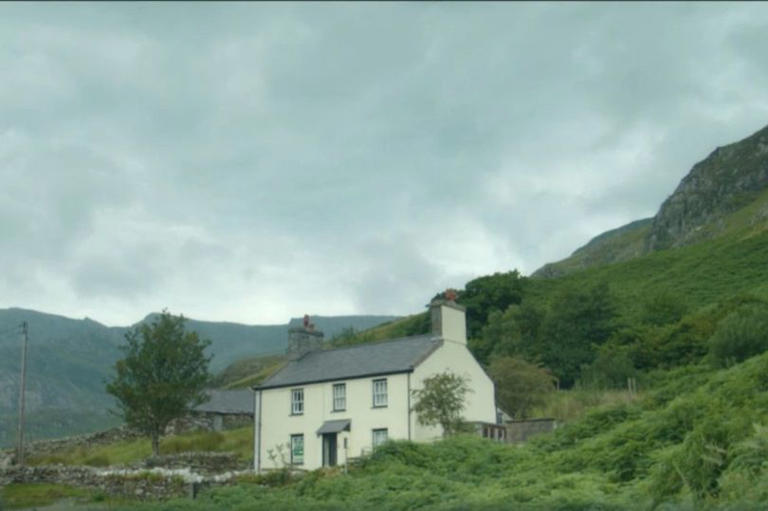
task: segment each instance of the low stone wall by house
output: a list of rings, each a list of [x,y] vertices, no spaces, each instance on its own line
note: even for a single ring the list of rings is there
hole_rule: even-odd
[[[139,464],[137,468],[150,468],[161,467],[167,469],[187,469],[195,473],[206,475],[219,474],[229,472],[248,470],[252,465],[251,461],[238,459],[237,454],[226,452],[222,453],[208,452],[189,452],[148,458]]]
[[[0,470],[0,486],[15,483],[44,483],[61,484],[74,487],[92,489],[111,496],[144,499],[163,499],[186,495],[189,491],[189,485],[183,478],[179,477],[156,475],[148,472],[125,475],[109,474],[103,474],[95,469],[87,467],[46,466],[20,467],[17,466]]]
[[[537,418],[539,419],[517,420],[509,421],[504,424],[507,431],[507,442],[514,443],[521,443],[526,441],[532,437],[539,434],[553,431],[557,426],[556,420],[551,418]]]
[[[121,469],[99,469],[91,467],[82,467],[58,465],[48,466],[17,466],[0,469],[0,487],[10,484],[27,483],[51,483],[95,490],[109,496],[153,500],[194,495],[199,488],[232,484],[236,477],[250,471],[228,472],[221,474],[205,476],[186,469],[171,470],[158,468],[141,470]]]

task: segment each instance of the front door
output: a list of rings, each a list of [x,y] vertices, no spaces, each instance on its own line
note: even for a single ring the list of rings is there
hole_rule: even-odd
[[[322,435],[323,437],[322,443],[323,451],[323,466],[336,466],[337,462],[337,433],[326,433]]]

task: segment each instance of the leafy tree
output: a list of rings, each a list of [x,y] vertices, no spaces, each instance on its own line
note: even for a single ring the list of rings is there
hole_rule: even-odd
[[[670,291],[662,291],[651,295],[642,305],[641,318],[643,322],[658,326],[675,323],[684,317],[689,308],[684,297]]]
[[[423,388],[412,390],[412,394],[415,400],[412,410],[417,413],[418,424],[426,426],[442,426],[444,436],[450,436],[463,430],[462,411],[465,405],[465,395],[472,390],[468,387],[468,379],[447,371],[424,379]]]
[[[582,368],[579,384],[585,387],[598,388],[622,388],[626,386],[628,378],[637,377],[637,371],[627,353],[628,350],[624,347],[611,343],[602,345],[594,362]]]
[[[150,324],[142,324],[130,330],[125,336],[126,344],[120,347],[126,356],[115,364],[115,377],[106,384],[106,391],[116,397],[119,413],[128,425],[151,437],[153,453],[159,455],[159,439],[171,421],[184,415],[192,408],[205,401],[204,389],[209,380],[208,365],[211,357],[205,357],[204,350],[211,342],[200,338],[196,332],[185,332],[183,316],[173,316],[165,310]]]
[[[528,359],[534,359],[537,355],[537,340],[540,326],[544,317],[544,311],[528,302],[524,302],[519,305],[515,304],[510,306],[502,313],[494,310],[488,317],[488,324],[483,328],[481,340],[470,347],[475,349],[479,352],[475,355],[481,363],[488,364],[492,356],[521,356]]]
[[[511,414],[515,419],[528,417],[533,408],[543,404],[547,395],[555,390],[555,380],[548,370],[521,358],[505,356],[494,358],[488,368],[489,374],[495,384],[497,400],[503,410]]]
[[[524,286],[526,281],[517,270],[504,273],[497,273],[475,279],[467,283],[464,290],[459,293],[457,302],[467,308],[467,329],[470,337],[478,336],[486,323],[489,315],[493,311],[504,311],[511,305],[520,303],[522,299]]]
[[[615,300],[607,284],[601,283],[587,288],[569,287],[561,291],[554,299],[547,314],[542,323],[538,342],[536,347],[540,361],[551,369],[565,387],[571,386],[579,376],[581,366],[592,362],[596,356],[595,348],[608,340],[616,328]]]

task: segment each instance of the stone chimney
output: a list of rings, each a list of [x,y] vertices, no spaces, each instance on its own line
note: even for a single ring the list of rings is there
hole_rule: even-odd
[[[466,334],[466,317],[465,308],[455,302],[456,295],[455,291],[449,289],[444,294],[444,298],[435,299],[429,305],[432,329],[433,334],[441,337],[446,340],[460,343],[466,345],[467,341]]]
[[[303,323],[301,327],[293,327],[288,329],[288,345],[286,353],[290,360],[297,360],[307,353],[313,351],[321,349],[324,335],[322,331],[316,330],[314,324],[310,322],[309,316],[305,314],[303,319]]]

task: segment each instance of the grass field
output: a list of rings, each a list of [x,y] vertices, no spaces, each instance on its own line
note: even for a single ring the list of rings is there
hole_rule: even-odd
[[[80,447],[69,450],[31,458],[28,462],[33,465],[39,465],[60,463],[68,465],[105,466],[127,464],[145,459],[151,455],[151,444],[148,437],[134,440],[105,445],[96,446],[89,448]],[[253,427],[246,427],[222,432],[198,432],[161,438],[160,449],[161,454],[170,454],[193,451],[220,452],[235,452],[243,460],[252,459],[253,453]]]

